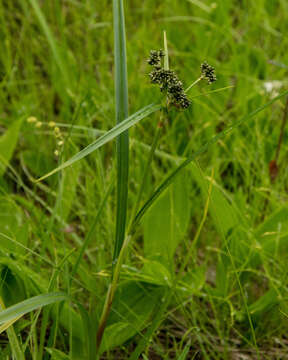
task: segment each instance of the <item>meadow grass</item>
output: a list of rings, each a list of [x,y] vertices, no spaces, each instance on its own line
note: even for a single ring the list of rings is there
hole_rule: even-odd
[[[49,2],[14,0],[0,3],[1,116],[0,121],[0,305],[0,359],[159,359],[287,359],[287,247],[288,240],[287,173],[287,24],[288,4],[285,0],[227,1],[165,0],[129,1],[55,0]],[[158,87],[151,85],[147,60],[150,50],[163,48],[170,53],[165,59],[165,67],[175,69],[188,91],[191,106],[185,111],[170,107],[163,126],[158,126],[165,101]],[[201,74],[200,66],[205,60],[216,68],[217,82],[211,85],[197,80]],[[163,30],[167,38],[163,47]]]

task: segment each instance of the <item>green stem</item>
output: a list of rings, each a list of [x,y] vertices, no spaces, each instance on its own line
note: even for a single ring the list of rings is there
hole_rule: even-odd
[[[207,217],[209,206],[212,190],[213,180],[214,174],[214,170],[213,170],[211,179],[208,190],[208,194],[201,222],[195,235],[193,239],[190,247],[183,261],[178,274],[179,274],[180,277],[181,275],[185,269],[194,250],[203,227]]]
[[[109,286],[104,305],[97,332],[97,360],[100,355],[100,349],[105,328],[108,317],[110,312],[120,276],[121,266],[122,265],[126,249],[131,238],[133,231],[133,221],[136,213],[139,207],[145,184],[145,180],[147,177],[154,154],[158,144],[163,126],[163,112],[167,113],[167,108],[164,108],[162,111],[160,120],[157,125],[157,127],[151,147],[147,161],[145,165],[144,173],[139,191],[138,193],[136,202],[132,212],[131,221],[128,227],[127,233],[128,233],[121,249],[114,268],[113,267],[112,280]]]
[[[117,137],[117,192],[116,227],[115,242],[112,266],[112,279],[106,297],[106,299],[96,335],[97,350],[96,351],[98,359],[100,352],[100,348],[107,320],[112,304],[117,285],[118,280],[126,241],[125,237],[127,209],[129,171],[129,135],[127,130]],[[128,87],[127,70],[126,47],[125,22],[124,15],[124,4],[123,0],[113,0],[113,19],[114,41],[114,54],[115,76],[115,103],[116,123],[119,124],[128,117]]]
[[[136,201],[132,211],[131,218],[128,228],[128,234],[131,233],[132,228],[132,224],[137,212],[138,211],[145,185],[145,181],[147,178],[150,169],[151,163],[155,153],[160,137],[162,128],[163,128],[163,111],[162,109],[160,121],[158,122],[156,130],[153,141],[151,145],[147,161],[146,162],[142,179],[140,187],[138,192]]]
[[[189,86],[185,91],[186,93],[199,82],[204,78],[202,76],[200,77]]]
[[[117,287],[120,275],[121,267],[124,258],[125,252],[131,237],[129,234],[125,239],[115,266],[112,277],[112,280],[109,286],[104,305],[97,332],[96,339],[96,343],[97,347],[96,352],[97,356],[96,359],[98,359],[100,355],[100,350],[103,336],[106,325],[107,320],[110,313],[114,297]]]

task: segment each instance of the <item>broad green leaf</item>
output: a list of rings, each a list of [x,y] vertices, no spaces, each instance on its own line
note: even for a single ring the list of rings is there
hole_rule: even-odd
[[[171,286],[172,284],[172,280],[171,273],[167,268],[167,267],[160,262],[159,262],[155,260],[148,260],[144,259],[144,265],[140,276],[142,275],[145,282],[157,285],[167,286]]]
[[[272,214],[261,224],[260,224],[256,230],[255,235],[258,239],[259,238],[263,237],[265,239],[266,236],[275,236],[275,234],[279,234],[279,231],[283,233],[287,233],[288,231],[288,206],[284,206],[278,209]]]
[[[190,215],[190,201],[187,195],[189,192],[188,186],[189,182],[187,173],[185,173],[176,179],[172,187],[157,200],[150,209],[145,218],[144,223],[144,252],[146,258],[155,259],[168,265],[172,261],[176,249],[179,243],[183,238],[188,228]]]
[[[16,318],[24,315],[30,312],[39,308],[56,302],[68,300],[70,298],[64,293],[59,292],[50,293],[44,294],[30,298],[21,302],[11,306],[0,312],[0,324],[10,321]]]
[[[63,195],[61,213],[61,217],[65,220],[67,219],[71,209],[76,193],[78,183],[81,169],[81,163],[77,163],[72,167],[68,168],[64,174],[62,175],[64,176],[63,183]]]
[[[163,292],[161,299],[161,301],[157,307],[157,310],[155,314],[151,323],[138,343],[137,346],[129,358],[129,360],[135,360],[139,359],[140,354],[141,354],[149,343],[152,337],[155,332],[159,327],[165,316],[164,315],[170,303],[173,293],[170,288],[162,288]]]
[[[26,216],[21,207],[17,206],[15,202],[8,197],[0,196],[0,235],[1,251],[8,251],[15,256],[18,254],[25,254],[25,246],[27,246],[28,238],[28,225]],[[16,242],[11,242],[9,238],[13,238]],[[18,247],[16,243],[21,244]]]
[[[117,125],[93,142],[76,154],[71,158],[47,174],[43,176],[36,181],[41,181],[46,178],[69,166],[85,157],[108,142],[112,140],[123,132],[131,127],[144,118],[161,109],[161,105],[150,104],[132,115]]]
[[[46,348],[47,352],[51,355],[51,360],[70,360],[70,357],[61,351],[56,349],[50,348]]]
[[[276,305],[279,304],[280,300],[279,296],[276,290],[272,288],[272,289],[268,290],[265,294],[259,297],[256,301],[251,304],[250,304],[248,309],[251,316],[253,317],[254,321],[258,318],[259,318],[260,322],[263,315],[263,314],[271,309]],[[237,313],[236,317],[237,317],[239,321],[247,320],[247,314],[243,311],[241,311]]]
[[[280,254],[286,254],[288,247],[288,210],[287,206],[283,206],[278,209],[267,218],[263,223],[259,225],[254,234],[257,241],[257,245],[254,251],[253,259],[251,261],[254,267],[258,266],[261,261],[261,254],[265,256],[266,258],[273,257],[277,258]]]
[[[213,219],[215,227],[216,227],[220,236],[226,236],[233,228],[238,227],[242,222],[242,226],[246,226],[245,225],[237,210],[235,203],[231,201],[231,197],[229,202],[223,190],[220,186],[214,183],[211,194],[210,201],[209,212]],[[191,163],[189,167],[193,179],[201,189],[201,193],[204,200],[207,198],[209,182],[210,181],[201,171],[200,167],[195,163]]]
[[[7,260],[6,263],[0,262],[0,294],[6,308],[16,303],[23,301],[27,297],[26,292],[25,284],[22,279],[20,272],[17,266],[10,265]]]
[[[268,310],[280,301],[277,293],[274,289],[270,289],[256,301],[252,304],[249,307],[249,312],[253,315],[262,315],[264,311]]]
[[[108,319],[102,342],[101,352],[106,351],[124,343],[126,341],[131,338],[144,329],[147,325],[159,303],[160,299],[164,292],[164,288],[134,281],[130,281],[121,284],[118,289],[113,302],[112,310]]]
[[[213,220],[214,225],[217,230],[219,235],[222,239],[222,248],[223,252],[219,256],[219,260],[217,265],[216,282],[216,287],[217,295],[225,297],[229,289],[230,279],[235,280],[235,278],[231,271],[231,259],[228,255],[228,246],[230,255],[234,260],[237,267],[244,263],[249,255],[249,250],[247,247],[247,237],[250,227],[245,218],[244,219],[231,196],[228,198],[224,190],[216,183],[214,183],[210,197],[209,212]],[[194,162],[188,167],[191,171],[192,177],[200,188],[203,200],[207,199],[208,191],[209,181],[202,173],[199,167]]]
[[[205,285],[206,281],[207,265],[203,264],[204,265],[199,265],[194,269],[192,271],[186,272],[181,281],[181,285],[179,289],[179,294],[181,294],[185,297],[188,293],[191,294],[198,294]]]
[[[20,119],[14,122],[6,131],[0,138],[0,177],[2,177],[11,159],[17,143],[18,139],[19,132],[23,119],[24,118],[20,118]]]

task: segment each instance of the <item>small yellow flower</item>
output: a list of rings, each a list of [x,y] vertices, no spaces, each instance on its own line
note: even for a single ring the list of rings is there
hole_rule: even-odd
[[[58,146],[62,146],[64,143],[63,139],[62,141],[61,139],[58,143]]]
[[[59,152],[60,151],[56,150],[55,149],[54,154],[57,158],[59,156]]]
[[[33,123],[37,122],[37,118],[33,116],[29,117],[27,119],[28,124],[29,123]]]
[[[48,124],[49,127],[55,127],[56,123],[54,121],[50,121]]]
[[[42,126],[42,122],[41,121],[37,121],[35,125],[36,128],[40,128]]]
[[[56,138],[61,138],[62,136],[61,132],[59,128],[60,127],[55,127],[54,130],[54,134]]]

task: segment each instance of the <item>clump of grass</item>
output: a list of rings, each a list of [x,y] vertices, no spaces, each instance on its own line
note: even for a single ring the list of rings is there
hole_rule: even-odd
[[[127,11],[129,67],[129,99],[131,116],[120,114],[127,101],[118,97],[117,113],[123,121],[111,129],[113,108],[111,101],[113,84],[111,46],[111,3],[92,2],[83,6],[77,1],[50,6],[48,2],[29,1],[0,7],[2,35],[2,108],[0,133],[1,227],[1,295],[8,310],[15,303],[25,306],[19,299],[65,288],[78,308],[66,304],[31,312],[11,326],[17,316],[0,326],[9,335],[1,334],[1,356],[22,359],[62,358],[95,360],[96,330],[102,310],[100,306],[113,274],[114,297],[103,338],[104,358],[158,358],[192,359],[198,357],[221,360],[244,356],[256,357],[257,345],[263,358],[284,359],[286,355],[287,311],[287,267],[287,171],[284,165],[287,150],[284,116],[279,135],[276,125],[286,107],[279,97],[266,104],[258,85],[268,78],[281,80],[286,77],[287,67],[281,58],[286,42],[274,41],[285,33],[287,13],[283,0],[279,6],[273,1],[247,9],[236,3],[232,10],[229,1],[215,9],[202,6],[199,1],[146,2],[135,0],[135,6],[142,11]],[[168,235],[180,219],[174,197],[174,185],[183,173],[191,175],[193,187],[180,189],[181,196],[192,204],[194,211],[189,216],[189,226],[167,269],[176,279],[174,283],[158,283],[163,266],[148,260],[154,253],[147,251],[146,219],[159,216],[159,203],[168,216],[160,232],[156,220],[150,231],[165,253]],[[151,47],[150,34],[158,34],[159,16],[163,11],[168,32],[180,40],[174,58],[181,63],[181,74],[170,75],[167,45],[152,54],[151,71],[164,69],[164,80],[153,84],[162,89],[162,104],[151,105],[133,113],[149,99],[153,102],[152,91],[141,85],[139,63]],[[125,168],[132,168],[127,183],[121,175],[124,193],[129,186],[127,213],[124,200],[114,201],[117,168],[109,151],[95,151],[135,125],[130,135],[132,154],[128,161],[124,150],[122,158]],[[56,149],[62,154],[61,138],[56,138],[53,128],[61,123],[71,129],[71,138],[65,142],[60,170],[81,160],[63,174],[68,181],[60,183],[59,191],[55,193],[55,181],[49,181],[35,186],[28,183],[26,169],[38,176],[48,172],[54,164],[53,153]],[[21,118],[36,113],[40,119],[56,119],[49,129],[54,139],[50,144],[23,126],[20,132]],[[213,59],[218,59],[217,71],[224,73],[217,81],[228,89],[226,82],[233,79],[234,90],[220,93],[223,89],[190,95],[189,90],[200,81],[210,86],[216,80]],[[198,68],[200,77],[187,88],[177,86],[173,89],[167,79],[184,84]],[[205,170],[200,174],[194,162],[205,151]],[[53,206],[55,199],[64,208],[67,198],[71,206],[65,216]],[[46,130],[46,122],[32,117],[30,123],[42,132]],[[120,227],[125,233],[118,231],[115,249],[116,202],[120,213]],[[122,263],[129,239],[132,245],[124,267]],[[125,78],[115,71],[120,93]],[[245,173],[238,184],[236,172],[240,167]],[[190,104],[186,112],[182,96],[182,89]],[[218,121],[229,126],[223,131],[216,126]],[[268,204],[260,221],[264,197]],[[128,292],[126,283],[139,285]],[[149,126],[139,126],[138,122],[145,118]],[[188,7],[193,6],[193,17],[174,14],[190,15]],[[71,118],[77,118],[77,125],[72,129]],[[209,63],[198,65],[209,54]],[[161,297],[151,297],[156,288]],[[84,106],[75,111],[84,97]],[[120,157],[125,145],[117,148]],[[215,175],[209,176],[211,168],[215,169]],[[126,215],[129,222],[127,227],[123,220]],[[22,278],[26,289],[19,287]],[[21,41],[14,41],[21,32]],[[201,220],[203,203],[206,209]],[[77,153],[71,161],[71,152]],[[123,56],[120,48],[118,60]],[[226,181],[234,185],[227,188]]]

